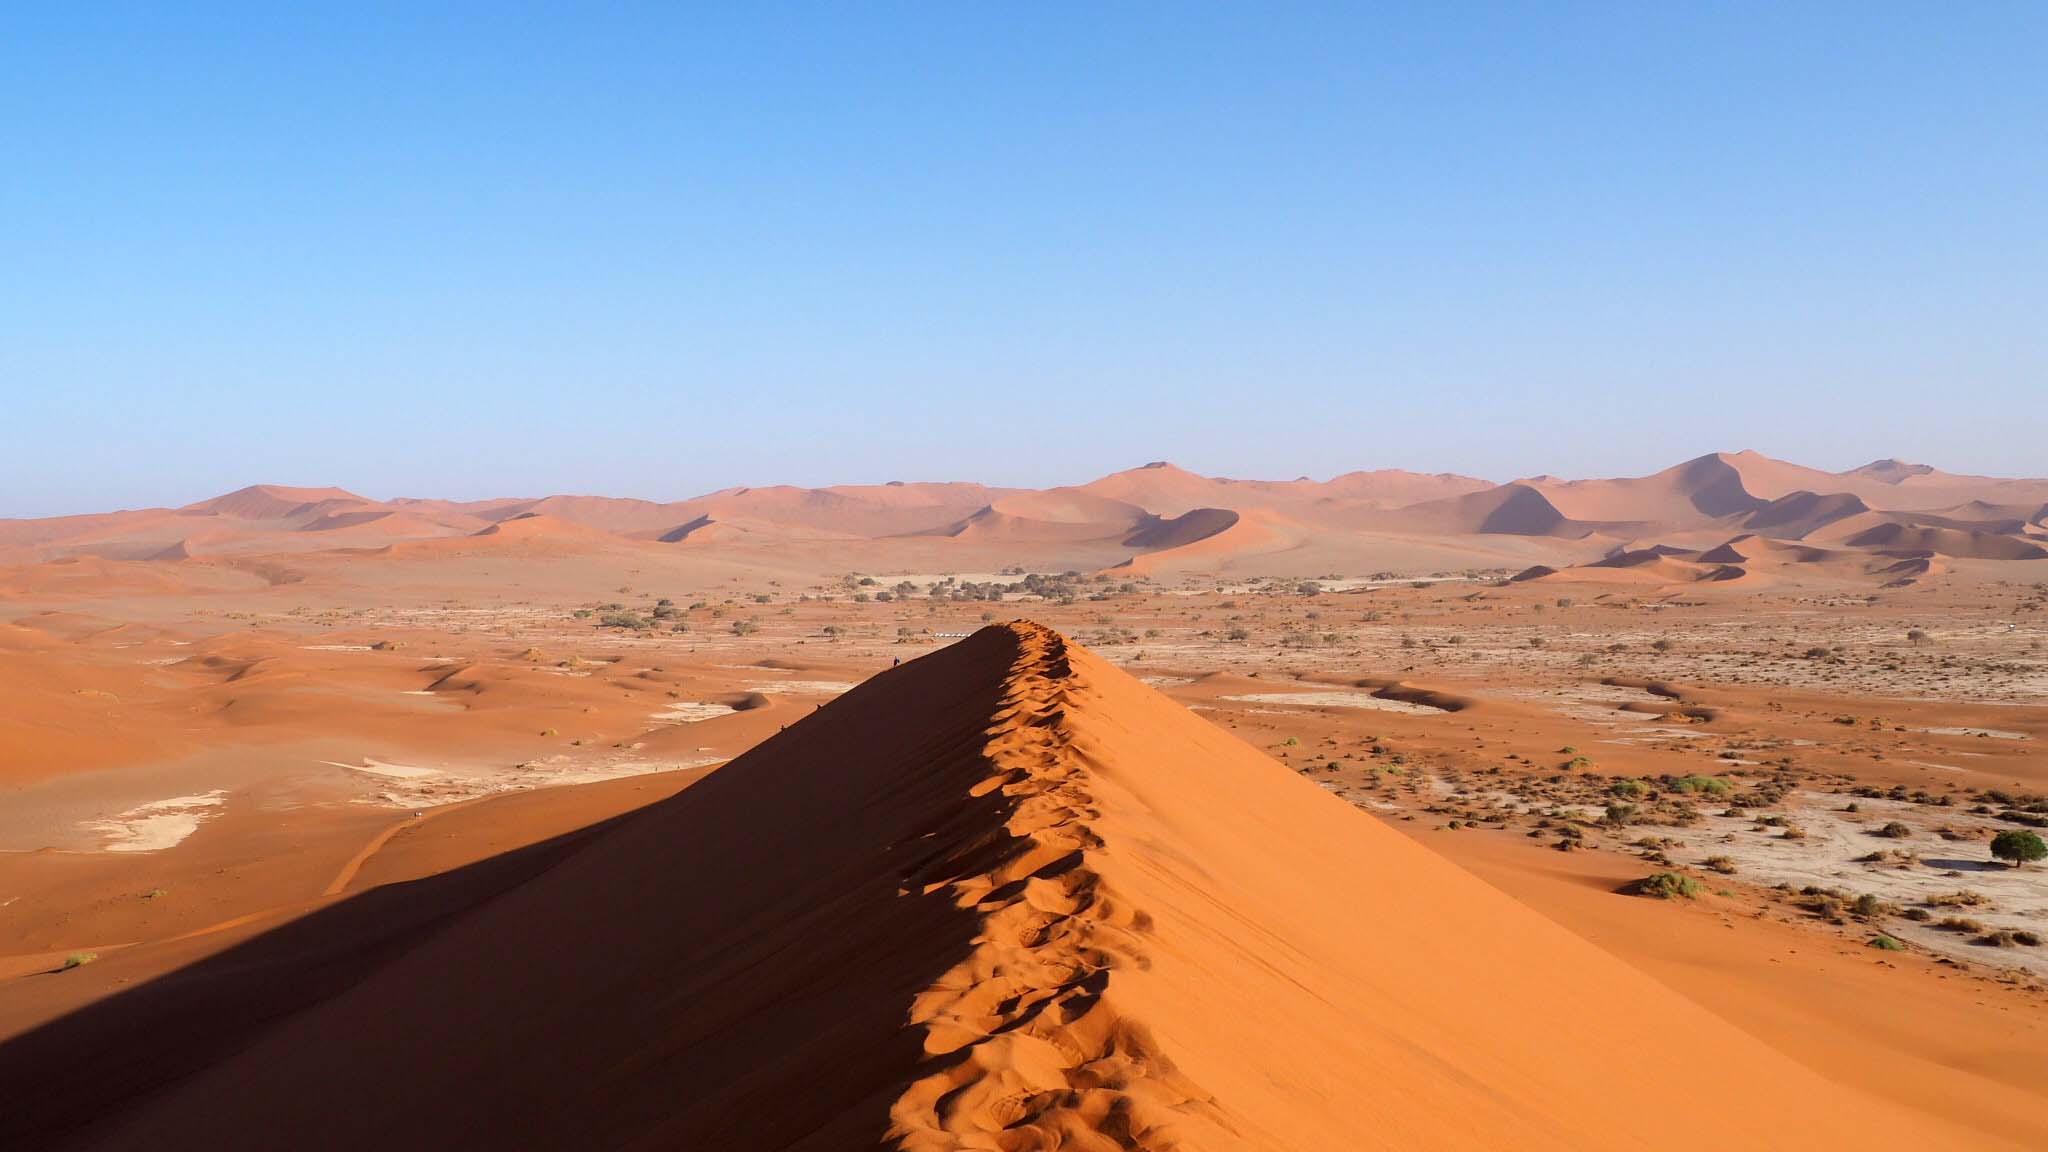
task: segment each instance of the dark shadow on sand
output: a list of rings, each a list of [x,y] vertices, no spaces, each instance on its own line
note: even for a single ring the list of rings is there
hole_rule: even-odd
[[[998,790],[968,794],[990,771],[981,749],[1019,647],[1011,632],[991,630],[878,676],[677,795],[601,824],[428,878],[371,889],[0,1044],[0,1148],[296,1149],[525,1148],[851,1149],[883,1146],[890,1106],[927,1064],[920,1030],[905,1026],[913,1000],[968,954],[981,925],[976,912],[958,907],[943,879],[1022,849],[1002,826],[1013,803]]]

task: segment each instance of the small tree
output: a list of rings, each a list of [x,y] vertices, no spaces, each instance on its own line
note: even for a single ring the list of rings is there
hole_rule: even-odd
[[[2009,829],[1998,833],[1991,843],[1991,853],[1995,858],[2011,861],[2016,868],[2022,866],[2027,862],[2040,860],[2048,856],[2048,844],[2038,835],[2030,831]]]

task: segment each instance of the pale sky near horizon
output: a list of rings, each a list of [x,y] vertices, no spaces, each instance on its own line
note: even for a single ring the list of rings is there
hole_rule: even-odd
[[[0,517],[183,503],[259,481],[454,498],[580,492],[674,500],[728,485],[965,478],[1020,486],[1070,483],[1161,457],[1209,474],[1278,478],[1390,466],[1484,476],[1642,474],[1708,451],[1746,448],[1832,470],[1892,455],[1969,473],[2048,475],[2048,4],[1360,5],[372,5],[15,6],[0,14]]]

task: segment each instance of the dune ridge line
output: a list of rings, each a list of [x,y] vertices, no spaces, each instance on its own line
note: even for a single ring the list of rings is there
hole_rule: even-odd
[[[1166,1150],[1187,1147],[1177,1129],[1193,1116],[1229,1130],[1209,1097],[1162,1054],[1144,1023],[1119,1013],[1108,999],[1117,971],[1147,966],[1144,944],[1151,918],[1110,890],[1088,859],[1105,845],[1090,823],[1100,815],[1090,794],[1088,757],[1075,746],[1068,705],[1079,680],[1062,635],[1020,620],[1007,626],[1021,648],[983,750],[990,772],[970,794],[998,791],[1013,803],[996,837],[967,837],[913,880],[927,892],[944,886],[981,917],[982,929],[969,955],[915,1000],[910,1022],[925,1029],[925,1056],[918,1076],[892,1106],[890,1135],[908,1152],[969,1148]]]

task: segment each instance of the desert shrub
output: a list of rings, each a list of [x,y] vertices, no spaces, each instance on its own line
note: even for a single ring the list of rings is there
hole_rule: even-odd
[[[1671,782],[1671,787],[1676,791],[1702,793],[1719,796],[1731,793],[1733,788],[1728,782],[1717,778],[1699,775],[1688,775]]]
[[[1610,791],[1616,796],[1626,798],[1638,798],[1648,794],[1650,788],[1643,781],[1630,779],[1617,779],[1610,786]]]
[[[1724,855],[1715,855],[1707,858],[1703,862],[1703,866],[1719,874],[1735,874],[1739,869],[1732,859]]]
[[[1926,898],[1925,903],[1934,907],[1973,907],[1987,905],[1990,900],[1981,894],[1970,890],[1961,890],[1951,893],[1939,894]]]
[[[1699,881],[1681,873],[1671,872],[1660,872],[1649,876],[1638,884],[1638,894],[1663,899],[1696,899],[1703,889]]]
[[[2027,862],[2040,860],[2048,856],[2048,845],[2034,832],[2017,829],[2009,829],[1998,832],[1991,843],[1991,855],[1998,859],[2011,861],[2016,868],[2022,866]]]
[[[1901,822],[1893,821],[1885,824],[1876,834],[1887,838],[1901,839],[1908,838],[1913,834],[1910,827]]]
[[[1937,928],[1947,931],[1970,933],[1979,933],[1984,931],[1984,925],[1980,922],[1970,918],[1949,916],[1943,918],[1936,924]]]
[[[67,956],[61,966],[62,970],[68,971],[96,961],[98,957],[96,953],[86,952],[77,952]]]
[[[1888,935],[1880,933],[1875,936],[1869,941],[1868,946],[1882,950],[1891,951],[1903,951],[1905,946],[1902,942]]]
[[[1850,906],[1850,910],[1856,915],[1863,918],[1875,917],[1884,911],[1884,903],[1875,894],[1865,893],[1857,897]]]

